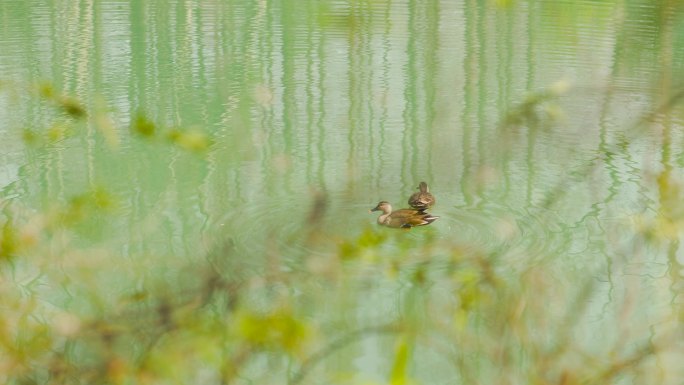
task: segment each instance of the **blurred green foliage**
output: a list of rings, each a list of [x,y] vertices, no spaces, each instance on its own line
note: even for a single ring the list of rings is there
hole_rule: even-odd
[[[243,383],[245,378],[260,383],[299,383],[338,382],[343,372],[333,363],[368,340],[386,347],[377,360],[386,362],[385,384],[414,384],[426,350],[438,351],[458,383],[523,383],[602,384],[616,382],[625,377],[646,378],[651,371],[649,363],[671,349],[682,335],[681,326],[625,346],[619,341],[597,348],[573,337],[586,321],[586,307],[595,293],[590,279],[574,276],[576,284],[553,285],[560,276],[551,262],[511,265],[497,252],[447,239],[434,239],[427,228],[418,239],[407,232],[367,225],[355,236],[337,240],[336,253],[298,266],[276,257],[282,250],[272,249],[269,255],[237,255],[230,245],[216,245],[189,265],[179,267],[161,281],[174,282],[130,290],[101,292],[100,283],[83,264],[114,271],[128,263],[112,252],[82,249],[70,241],[77,232],[92,225],[92,218],[116,218],[121,203],[104,186],[95,186],[60,201],[50,202],[42,213],[19,209],[8,202],[0,219],[0,354],[0,382],[12,384],[36,383],[79,384]],[[662,209],[658,221],[641,223],[638,232],[646,241],[675,239],[682,230],[681,184],[667,169],[657,177]],[[208,137],[196,129],[163,129],[140,112],[132,119],[130,132],[146,140],[143,145],[155,146],[168,142],[196,153],[211,146]],[[529,96],[502,121],[503,130],[518,125],[534,125],[549,118],[539,113],[563,91],[555,87]],[[397,293],[394,299],[404,311],[386,313],[376,320],[349,323],[348,318],[374,294],[377,281]],[[309,215],[301,218],[305,242],[314,244],[328,239],[324,224],[329,214],[325,197],[318,194]],[[54,142],[79,131],[76,122],[60,120],[45,132],[25,129],[22,134],[27,145]],[[93,291],[76,307],[62,306],[52,294],[80,290]],[[47,100],[71,100],[45,85],[39,93]],[[62,105],[63,111],[73,119],[92,115]],[[27,277],[15,275],[18,270],[35,274]],[[614,319],[617,326],[629,319]]]
[[[145,114],[138,112],[133,119],[131,125],[131,131],[136,134],[140,135],[144,137],[153,137],[157,131],[156,124],[154,123],[145,116]]]
[[[11,222],[11,219],[5,219],[4,223],[2,223],[2,227],[0,231],[0,260],[8,260],[12,258],[20,246],[20,242],[16,233],[16,229]]]
[[[680,304],[673,304],[675,317],[655,321],[668,326],[655,335],[633,337],[629,333],[632,292],[617,300],[619,317],[597,326],[596,335],[623,328],[627,331],[596,346],[576,337],[592,321],[586,314],[596,295],[593,272],[559,272],[550,255],[547,260],[507,261],[501,251],[460,244],[456,239],[432,239],[428,230],[419,239],[406,232],[368,226],[352,236],[337,240],[335,251],[313,263],[276,258],[288,252],[275,246],[267,255],[240,253],[219,243],[205,252],[198,244],[198,257],[184,265],[167,267],[167,260],[128,261],[103,242],[101,249],[80,247],[70,242],[82,226],[90,226],[93,217],[115,220],[121,203],[105,186],[96,186],[47,204],[44,210],[19,207],[5,201],[0,219],[0,382],[11,384],[363,383],[418,384],[417,373],[436,356],[447,364],[454,383],[572,384],[646,383],[657,377],[669,351],[682,348],[684,310]],[[655,220],[637,218],[634,244],[653,247],[677,241],[683,229],[682,182],[667,168],[656,176],[661,210]],[[58,112],[54,122],[45,129],[33,127],[20,131],[27,146],[49,145],[78,135],[83,120],[103,118],[86,104],[46,83],[38,85],[36,94]],[[170,145],[201,154],[211,146],[211,137],[199,128],[166,128],[142,112],[133,115],[128,131],[145,146]],[[503,130],[525,126],[534,129],[551,127],[559,112],[554,102],[564,91],[563,84],[529,95],[513,107],[500,123]],[[386,370],[377,381],[353,377],[341,358],[362,355],[365,341],[381,347],[373,351]],[[165,285],[133,280],[138,287],[110,288],[98,280],[99,272],[124,275],[133,270],[163,271]],[[329,1],[321,6],[319,23],[324,27],[354,30],[363,16],[336,9]],[[327,209],[321,204],[302,225],[312,243],[328,239],[323,233]],[[390,311],[372,300],[378,285],[386,288]],[[363,305],[377,311],[377,317],[360,316]],[[597,15],[556,13],[569,18],[593,18]],[[495,1],[503,9],[521,2]]]
[[[187,129],[181,128],[174,128],[165,130],[161,130],[158,125],[148,118],[144,113],[138,112],[132,120],[130,130],[132,133],[148,139],[154,139],[161,135],[163,131],[167,132],[162,136],[169,142],[176,145],[180,148],[193,152],[204,152],[209,148],[212,142],[208,135],[198,128],[191,128]]]
[[[55,107],[64,112],[69,116],[75,119],[85,118],[87,114],[86,109],[78,100],[69,96],[60,94],[55,90],[52,84],[45,82],[37,86],[39,96],[45,100],[53,104]]]
[[[40,242],[23,246],[16,219],[3,224],[0,306],[0,351],[4,359],[0,374],[4,383],[198,383],[241,383],[242,378],[291,384],[334,381],[335,357],[369,338],[389,347],[381,359],[387,360],[386,384],[414,384],[416,359],[428,349],[436,350],[454,369],[459,383],[514,381],[528,383],[605,384],[626,376],[644,377],[650,361],[672,347],[682,329],[624,346],[618,341],[596,350],[573,337],[594,294],[591,284],[553,285],[558,276],[552,264],[519,265],[517,275],[505,271],[509,264],[492,253],[450,241],[433,241],[417,248],[402,241],[408,233],[376,227],[363,229],[357,238],[341,241],[340,253],[327,261],[336,274],[319,277],[304,266],[294,272],[279,265],[266,269],[276,275],[265,275],[263,271],[246,272],[240,265],[245,257],[217,244],[205,261],[177,270],[173,288],[165,285],[131,293],[110,293],[117,306],[108,306],[97,312],[48,306],[40,291],[31,290],[11,276],[12,265],[38,262],[44,249]],[[374,290],[373,285],[358,284],[368,278],[369,282],[380,280],[400,293],[408,288],[402,301],[410,311],[384,315],[382,321],[356,330],[339,328],[339,320],[354,309],[345,298],[363,303]],[[92,211],[106,210],[116,205],[105,191],[98,189],[70,198],[57,215],[60,227],[67,232]],[[50,274],[78,278],[77,270],[68,268]],[[48,290],[59,290],[51,278],[42,282]],[[121,262],[114,261],[98,268],[112,268]],[[266,263],[281,263],[254,255]],[[377,277],[379,271],[394,272]],[[18,222],[31,223],[30,217]],[[290,380],[280,377],[289,372]]]

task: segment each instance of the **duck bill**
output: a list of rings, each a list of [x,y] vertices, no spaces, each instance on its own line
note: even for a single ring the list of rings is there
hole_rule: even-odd
[[[369,210],[369,213],[377,211],[381,211],[382,210],[380,206],[380,204],[377,205],[373,208]]]

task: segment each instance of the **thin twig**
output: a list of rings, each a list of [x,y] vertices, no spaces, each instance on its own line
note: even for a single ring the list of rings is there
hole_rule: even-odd
[[[292,376],[288,382],[288,385],[296,385],[300,383],[312,369],[318,363],[336,351],[350,344],[351,343],[361,339],[368,335],[379,334],[389,334],[398,332],[401,328],[395,323],[378,326],[373,326],[360,329],[350,333],[331,343],[311,356],[303,363],[298,371]]]

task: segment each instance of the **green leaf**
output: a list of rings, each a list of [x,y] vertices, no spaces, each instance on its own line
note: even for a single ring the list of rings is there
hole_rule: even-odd
[[[407,374],[409,361],[411,350],[405,335],[404,337],[400,338],[395,347],[395,356],[390,375],[390,385],[406,385],[410,383],[408,373]]]
[[[138,113],[133,120],[131,126],[131,131],[136,134],[146,137],[153,137],[156,133],[157,129],[155,124],[141,113]]]

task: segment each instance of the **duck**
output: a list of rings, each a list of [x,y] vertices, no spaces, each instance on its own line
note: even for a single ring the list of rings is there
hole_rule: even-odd
[[[417,188],[421,191],[412,194],[409,198],[408,203],[412,208],[417,209],[426,209],[432,207],[436,201],[433,195],[429,191],[428,186],[426,182],[422,181]]]
[[[413,227],[427,225],[435,221],[440,217],[429,214],[423,209],[401,209],[393,211],[390,203],[386,201],[380,201],[376,206],[368,212],[381,211],[384,213],[379,216],[377,222],[381,225],[393,228],[400,228],[409,229]]]

